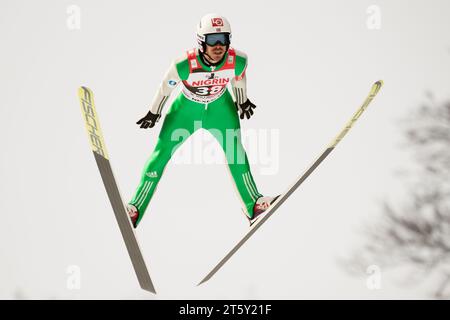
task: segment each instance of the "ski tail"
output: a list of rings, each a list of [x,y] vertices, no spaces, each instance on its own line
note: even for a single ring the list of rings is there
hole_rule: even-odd
[[[148,270],[128,215],[125,209],[110,163],[94,102],[93,92],[88,87],[79,87],[78,94],[81,106],[81,110],[83,115],[91,147],[106,190],[124,241],[141,288],[150,292],[156,293]]]
[[[369,93],[363,103],[358,109],[344,128],[322,153],[304,173],[297,179],[294,182],[271,206],[261,219],[255,223],[245,235],[222,260],[202,279],[198,285],[204,283],[213,277],[223,266],[237,251],[258,229],[288,198],[311,174],[334,149],[339,142],[341,141],[377,94],[383,85],[383,81],[379,80],[373,84]]]

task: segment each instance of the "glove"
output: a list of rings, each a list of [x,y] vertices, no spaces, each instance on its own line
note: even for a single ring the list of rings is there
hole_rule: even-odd
[[[135,124],[140,125],[140,128],[144,128],[145,129],[149,128],[153,128],[156,123],[159,119],[161,115],[159,114],[154,114],[150,111],[149,111],[146,116],[141,119]]]
[[[235,103],[238,111],[240,110],[241,111],[240,115],[240,119],[244,119],[244,117],[247,117],[247,119],[250,119],[254,112],[254,111],[252,110],[256,108],[256,104],[255,106],[247,97],[247,99],[244,103],[240,104],[240,106],[239,107],[237,103]]]

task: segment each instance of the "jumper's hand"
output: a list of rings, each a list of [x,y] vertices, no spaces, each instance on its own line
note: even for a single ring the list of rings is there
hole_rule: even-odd
[[[159,114],[154,114],[150,111],[149,111],[146,116],[142,118],[135,124],[140,125],[140,128],[146,129],[149,128],[153,128],[156,123],[159,119],[161,115]]]
[[[245,116],[248,120],[252,116],[254,112],[254,111],[252,110],[256,108],[256,104],[255,106],[247,97],[247,100],[239,106],[236,104],[237,109],[240,110],[240,118],[243,119],[244,119]]]

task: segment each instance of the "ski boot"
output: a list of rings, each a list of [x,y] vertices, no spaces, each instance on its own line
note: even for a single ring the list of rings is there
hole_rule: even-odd
[[[128,204],[126,207],[127,212],[130,219],[134,228],[138,227],[137,226],[137,222],[139,217],[139,212],[137,208],[134,205]]]
[[[277,200],[280,195],[273,197],[267,196],[258,198],[253,208],[253,216],[254,217],[250,218],[247,217],[251,226],[262,216],[273,203]]]

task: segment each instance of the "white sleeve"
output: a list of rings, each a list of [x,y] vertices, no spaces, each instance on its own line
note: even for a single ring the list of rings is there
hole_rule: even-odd
[[[243,104],[247,99],[247,94],[246,77],[245,72],[242,77],[238,81],[235,77],[231,82],[231,83],[236,101],[239,105]]]
[[[248,63],[248,59],[247,55],[243,52],[238,50],[236,50],[236,54],[240,56],[245,58],[245,64],[244,68],[241,72],[241,73],[235,76],[231,82],[231,85],[233,89],[233,93],[237,102],[239,107],[243,103],[248,100],[247,99],[246,71]]]
[[[160,86],[153,99],[150,109],[151,112],[155,114],[161,114],[163,108],[173,90],[174,90],[181,81],[180,77],[179,77],[175,62],[173,62],[170,67],[166,73],[162,82]]]

